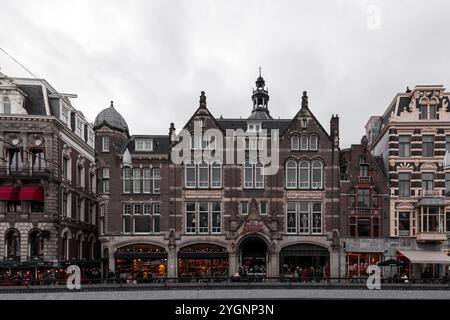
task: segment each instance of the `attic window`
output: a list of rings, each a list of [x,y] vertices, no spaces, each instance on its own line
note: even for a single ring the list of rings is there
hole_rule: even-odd
[[[141,140],[136,140],[136,145],[135,143],[136,151],[153,151],[153,140],[151,139],[139,139]]]
[[[302,118],[301,121],[301,127],[303,128],[307,128],[307,119],[306,118]]]

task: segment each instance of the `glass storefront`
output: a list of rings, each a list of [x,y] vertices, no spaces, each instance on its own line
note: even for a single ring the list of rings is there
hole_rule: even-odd
[[[240,256],[241,260],[240,271],[240,275],[245,276],[258,276],[262,277],[266,276],[267,250],[267,246],[264,240],[258,237],[248,237],[241,242],[240,249]]]
[[[229,255],[226,248],[217,245],[207,244],[195,244],[181,248],[178,253],[178,275],[182,278],[189,278],[193,277],[198,278],[211,278],[228,277],[228,267]]]
[[[347,277],[350,278],[368,277],[367,268],[371,265],[376,265],[383,261],[383,253],[377,252],[347,252],[347,257],[346,261],[347,269]]]
[[[116,272],[118,272],[121,279],[131,280],[135,280],[138,282],[151,282],[167,276],[167,253],[165,249],[158,246],[147,244],[134,244],[124,247],[118,248],[115,254],[115,262]]]
[[[320,246],[309,244],[297,244],[285,247],[280,252],[280,275],[283,277],[291,277],[300,279],[303,281],[319,281],[326,277],[329,277],[329,250]]]

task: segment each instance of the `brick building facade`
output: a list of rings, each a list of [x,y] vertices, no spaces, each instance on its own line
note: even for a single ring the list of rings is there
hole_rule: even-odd
[[[0,73],[0,148],[2,155],[0,159],[0,237],[4,245],[0,246],[0,268],[19,267],[36,271],[36,268],[58,267],[70,264],[77,264],[83,267],[90,266],[94,267],[99,256],[97,234],[96,200],[95,195],[96,174],[93,130],[80,111],[75,110],[67,96],[59,93],[44,80],[34,79],[10,78]]]

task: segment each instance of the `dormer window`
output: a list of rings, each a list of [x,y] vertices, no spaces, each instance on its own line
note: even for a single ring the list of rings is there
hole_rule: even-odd
[[[75,132],[79,137],[83,137],[83,122],[78,118],[76,118],[76,127]]]
[[[425,105],[425,104],[419,106],[419,119],[422,120],[426,120],[428,119],[433,120],[437,119],[437,107],[435,104]]]
[[[4,97],[3,100],[3,113],[6,114],[11,114],[11,102],[9,98],[8,97]]]
[[[148,139],[144,140],[136,140],[136,151],[153,151],[153,140],[151,139]]]
[[[61,106],[60,119],[65,123],[63,124],[69,125],[69,109],[61,104]]]

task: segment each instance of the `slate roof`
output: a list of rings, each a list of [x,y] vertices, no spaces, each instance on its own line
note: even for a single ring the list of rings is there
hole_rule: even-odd
[[[27,95],[24,106],[25,109],[29,115],[46,115],[45,104],[44,97],[42,89],[42,85],[20,85],[17,87]]]
[[[132,153],[136,152],[136,153],[140,152],[145,153],[169,153],[169,136],[167,135],[133,135],[128,142],[123,148],[122,153],[124,152],[127,147],[131,154]],[[152,139],[153,141],[153,151],[135,151],[135,140],[137,139]]]
[[[97,116],[94,123],[94,128],[101,126],[102,124],[106,124],[112,128],[117,129],[128,132],[128,127],[126,122],[119,112],[113,107],[115,106],[111,106],[101,111]]]

